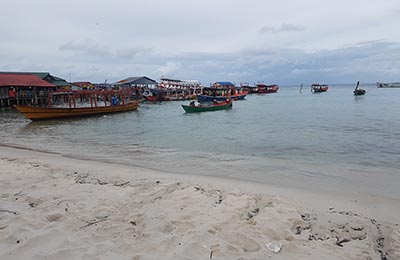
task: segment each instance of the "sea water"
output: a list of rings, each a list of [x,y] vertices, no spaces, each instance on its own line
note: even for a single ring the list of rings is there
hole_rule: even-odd
[[[298,87],[280,87],[278,94],[248,95],[246,100],[234,102],[232,109],[228,110],[190,114],[185,113],[181,106],[189,102],[141,103],[137,111],[87,118],[31,122],[13,109],[5,108],[0,111],[0,143],[59,153],[66,156],[119,163],[176,173],[205,175],[304,188],[327,190],[340,190],[371,193],[400,198],[400,108],[400,89],[379,89],[372,85],[362,86],[368,90],[365,96],[353,96],[353,86],[333,85],[326,93],[312,94],[309,87],[303,87],[301,94]]]

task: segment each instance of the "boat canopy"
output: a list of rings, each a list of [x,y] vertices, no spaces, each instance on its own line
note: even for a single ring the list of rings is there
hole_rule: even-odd
[[[213,87],[234,87],[234,84],[230,82],[215,82],[213,85]]]

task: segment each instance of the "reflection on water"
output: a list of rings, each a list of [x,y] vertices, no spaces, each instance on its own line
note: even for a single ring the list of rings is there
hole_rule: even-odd
[[[328,92],[314,95],[304,90],[300,94],[298,88],[282,87],[277,94],[248,96],[247,100],[234,102],[232,110],[193,114],[185,114],[180,105],[188,102],[142,103],[137,111],[110,115],[86,118],[32,122],[24,118],[13,109],[3,108],[0,113],[1,132],[0,139],[2,143],[11,143],[42,150],[57,152],[70,156],[103,160],[175,172],[225,176],[250,180],[286,184],[297,181],[296,185],[307,185],[311,178],[316,183],[317,174],[320,185],[351,183],[358,183],[346,174],[348,169],[366,171],[400,177],[400,134],[400,111],[398,103],[400,96],[400,89],[382,89],[370,88],[365,96],[352,96],[353,86],[331,86]],[[311,169],[319,166],[324,165],[325,169],[317,170]],[[374,185],[372,180],[365,185]]]

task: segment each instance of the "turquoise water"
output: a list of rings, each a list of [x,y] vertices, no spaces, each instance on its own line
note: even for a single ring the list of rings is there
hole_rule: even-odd
[[[283,185],[335,190],[339,187],[347,191],[363,191],[396,197],[400,197],[400,192],[396,187],[400,182],[400,89],[379,89],[371,85],[363,87],[369,90],[365,96],[356,97],[352,95],[353,86],[331,86],[327,93],[312,94],[306,86],[301,94],[298,87],[282,87],[277,94],[249,95],[245,101],[235,101],[231,110],[192,114],[185,114],[181,106],[187,102],[142,103],[137,111],[89,118],[38,122],[31,122],[12,109],[3,109],[0,115],[1,131],[0,142],[59,153],[68,156],[114,162],[185,174],[210,175]]]

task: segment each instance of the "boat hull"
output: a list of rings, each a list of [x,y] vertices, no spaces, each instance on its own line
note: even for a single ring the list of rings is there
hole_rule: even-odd
[[[366,92],[366,90],[362,89],[358,89],[353,91],[354,95],[359,96],[360,95],[364,95]]]
[[[327,92],[327,89],[323,90],[322,89],[318,90],[314,90],[311,92],[315,93],[318,93]]]
[[[232,102],[230,102],[228,103],[223,105],[213,106],[194,106],[182,105],[182,106],[186,113],[195,113],[212,111],[216,111],[220,110],[231,109],[232,107]]]
[[[278,89],[265,89],[261,90],[261,89],[257,92],[260,94],[264,94],[277,93]]]
[[[327,92],[328,91],[328,87],[323,87],[319,88],[313,88],[312,91],[314,93],[318,93]]]
[[[125,104],[117,105],[113,106],[99,107],[90,107],[68,108],[40,107],[15,105],[15,108],[20,112],[27,118],[34,121],[39,120],[44,120],[65,118],[80,117],[84,117],[102,114],[116,113],[136,110],[138,106],[139,101],[135,101]]]

